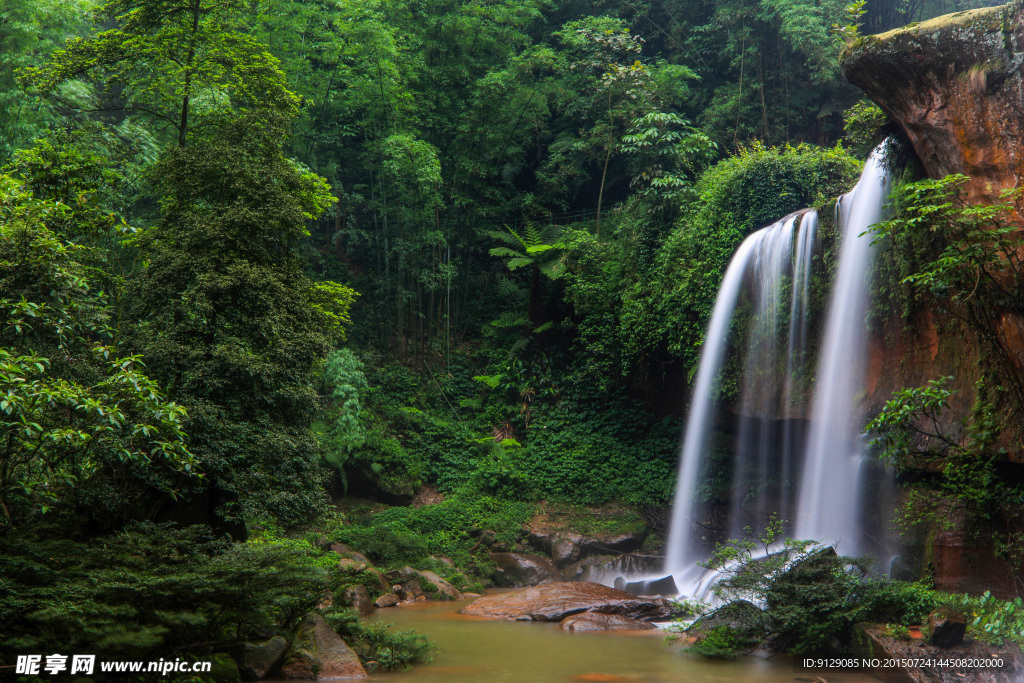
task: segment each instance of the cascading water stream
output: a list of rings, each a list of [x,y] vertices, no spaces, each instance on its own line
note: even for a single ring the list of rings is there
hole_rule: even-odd
[[[695,564],[708,556],[707,534],[694,532],[703,510],[699,500],[719,412],[718,387],[730,343],[730,334],[743,292],[751,292],[750,323],[743,357],[737,445],[733,455],[729,529],[734,537],[750,518],[762,523],[772,511],[788,517],[793,513],[791,488],[798,490],[795,537],[842,545],[843,553],[857,553],[860,522],[858,499],[865,455],[861,434],[865,418],[856,405],[866,371],[867,315],[873,254],[870,236],[863,234],[880,219],[890,185],[881,147],[870,156],[855,188],[838,201],[837,219],[840,239],[838,260],[824,335],[818,349],[810,425],[806,437],[793,426],[805,411],[798,403],[807,390],[811,270],[818,237],[818,214],[813,211],[791,216],[750,235],[737,249],[720,287],[703,347],[684,437],[665,565],[683,594],[703,596],[716,577]],[[782,302],[787,277],[791,286],[790,300]],[[774,485],[774,499],[765,492]]]
[[[697,498],[698,483],[706,462],[718,404],[718,382],[729,341],[729,332],[737,303],[745,286],[753,290],[757,301],[754,313],[758,329],[771,331],[770,351],[758,347],[761,334],[749,335],[750,357],[766,357],[764,362],[754,361],[748,371],[762,380],[752,382],[744,393],[766,413],[777,410],[780,402],[788,404],[788,396],[780,397],[776,387],[766,380],[778,371],[778,352],[774,338],[778,335],[778,313],[783,275],[791,275],[794,226],[799,215],[794,214],[750,235],[740,246],[729,265],[717,296],[701,357],[682,450],[676,500],[673,509],[666,565],[670,572],[677,575],[675,583],[691,594],[701,592],[707,583],[707,573],[695,563],[704,558],[704,552],[690,538],[691,521],[700,513]],[[816,212],[810,211],[800,218],[801,230],[799,239],[806,243],[798,251],[809,262],[797,265],[799,273],[807,272],[813,249],[813,234],[808,238],[808,227],[817,225]],[[754,439],[760,446],[754,448],[749,465],[764,473],[768,469],[766,458],[771,445],[767,440]],[[797,317],[803,317],[806,298],[793,291],[801,300],[790,305],[797,307]],[[735,506],[741,506],[743,501],[738,495],[734,500]]]
[[[803,215],[797,238],[793,263],[792,294],[790,307],[786,370],[784,385],[784,421],[782,442],[783,456],[781,478],[784,483],[794,481],[795,451],[796,436],[792,420],[794,410],[793,401],[800,382],[805,377],[804,369],[808,337],[807,333],[810,297],[811,267],[819,224],[818,211],[808,211]],[[783,490],[780,499],[779,516],[788,520],[793,508],[788,490]]]
[[[741,414],[737,453],[733,469],[734,493],[729,517],[732,537],[738,536],[746,526],[765,514],[768,497],[758,494],[764,482],[771,477],[769,470],[769,458],[776,440],[774,423],[768,419],[778,414],[780,398],[778,391],[780,302],[782,295],[783,273],[789,269],[792,261],[793,231],[798,216],[793,215],[766,228],[753,265],[752,282],[754,304],[748,337],[740,403]],[[747,508],[752,501],[753,506],[748,519]]]
[[[695,556],[689,542],[690,521],[695,513],[697,481],[708,444],[716,402],[717,384],[727,344],[730,324],[748,263],[764,236],[763,230],[747,237],[738,249],[728,267],[718,293],[702,351],[682,449],[678,478],[677,492],[673,507],[666,567],[674,574],[689,568],[700,558]]]
[[[868,158],[858,185],[840,201],[840,221],[842,236],[838,264],[815,381],[812,418],[800,488],[796,532],[797,538],[820,540],[841,545],[843,553],[854,554],[859,550],[861,460],[866,456],[861,437],[865,420],[855,401],[865,384],[867,338],[864,321],[868,310],[873,253],[870,235],[862,234],[882,219],[883,206],[889,194],[890,179],[880,147]]]

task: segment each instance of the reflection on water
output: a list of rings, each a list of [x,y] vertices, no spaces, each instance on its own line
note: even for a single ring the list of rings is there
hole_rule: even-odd
[[[782,656],[766,659],[745,656],[736,662],[716,662],[679,654],[679,646],[663,646],[663,635],[658,631],[631,631],[584,633],[561,632],[557,623],[511,622],[466,617],[456,612],[470,601],[417,603],[379,610],[369,619],[393,624],[397,629],[414,629],[429,636],[443,651],[430,664],[417,666],[407,672],[374,674],[371,679],[393,683],[481,683],[489,681],[514,681],[528,683],[584,683],[588,682],[641,683],[789,683],[815,681],[819,674],[795,671],[791,660]],[[865,674],[828,672],[828,683],[875,683],[878,679]]]

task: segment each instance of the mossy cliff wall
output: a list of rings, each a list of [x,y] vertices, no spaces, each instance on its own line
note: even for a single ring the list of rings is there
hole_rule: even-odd
[[[967,187],[969,201],[983,204],[997,201],[1001,191],[1018,186],[1024,174],[1024,0],[1017,0],[1007,5],[955,13],[855,41],[843,51],[842,70],[904,130],[929,176],[937,179],[957,172],[972,177]],[[907,321],[897,315],[875,327],[866,397],[869,410],[878,410],[897,388],[922,385],[928,380],[952,374],[957,390],[944,417],[953,424],[970,414],[974,389],[992,352],[974,332],[936,306],[919,308]],[[995,558],[991,542],[969,532],[962,520],[950,519],[949,524],[931,529],[918,542],[917,561],[930,564],[939,588],[977,593],[987,589],[1007,597],[1020,591],[1008,566]],[[1009,407],[1003,417],[1006,458],[1001,466],[1011,478],[1024,471],[1024,429],[1018,408]],[[1000,339],[1019,375],[1024,373],[1024,319],[1008,312],[995,323]]]
[[[843,71],[904,130],[928,174],[935,179],[957,172],[972,177],[967,187],[969,202],[994,203],[1002,191],[1018,186],[1024,175],[1024,0],[1016,0],[1006,5],[954,13],[873,36],[862,37],[846,47],[841,58]],[[953,375],[960,390],[946,418],[957,422],[968,414],[973,400],[973,385],[980,377],[979,361],[992,353],[968,327],[951,318],[941,307],[919,309],[908,322],[894,318],[877,327],[872,349],[867,401],[877,408],[898,388],[917,385],[944,375]],[[1024,319],[1009,311],[994,321],[995,332],[1019,376],[1024,376]],[[1024,465],[1024,430],[1010,426],[1006,444],[1011,460]]]
[[[937,179],[956,172],[971,176],[970,197],[978,202],[991,202],[1002,190],[1017,186],[1024,171],[1024,4],[1019,0],[1006,5],[961,12],[914,24],[882,34],[860,38],[845,49],[842,58],[843,72],[904,129],[930,176]]]

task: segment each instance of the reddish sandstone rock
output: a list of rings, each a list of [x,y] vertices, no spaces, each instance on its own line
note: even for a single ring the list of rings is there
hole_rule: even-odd
[[[571,615],[586,612],[617,615],[637,620],[644,621],[666,618],[672,614],[671,604],[663,598],[641,598],[600,584],[583,582],[563,582],[546,584],[515,592],[486,596],[475,601],[460,611],[464,614],[499,619],[545,621],[560,621]]]
[[[844,73],[899,124],[907,134],[931,178],[960,173],[971,176],[968,192],[971,200],[988,204],[1004,189],[1016,186],[1024,174],[1024,103],[1024,7],[1016,2],[1003,6],[959,12],[857,40],[844,51],[842,65]]]
[[[579,632],[615,630],[649,630],[658,628],[653,624],[614,614],[606,614],[594,612],[584,612],[567,617],[561,621],[560,626],[561,630]]]

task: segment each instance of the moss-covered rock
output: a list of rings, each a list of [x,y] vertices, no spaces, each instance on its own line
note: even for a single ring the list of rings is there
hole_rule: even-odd
[[[1017,0],[1006,5],[960,12],[917,23],[874,36],[862,37],[845,48],[842,58],[843,72],[904,129],[929,175],[936,178],[955,173],[970,175],[969,198],[986,203],[996,198],[1001,190],[1016,186],[1024,171],[1024,96],[1024,4]]]
[[[366,678],[367,676],[358,656],[319,614],[309,614],[299,623],[293,635],[291,646],[281,668],[281,674],[283,679],[314,680],[328,680],[352,678]]]
[[[266,676],[281,660],[288,648],[288,642],[283,636],[275,636],[266,640],[249,642],[244,642],[239,646],[236,656],[240,673],[245,680],[258,680]]]

